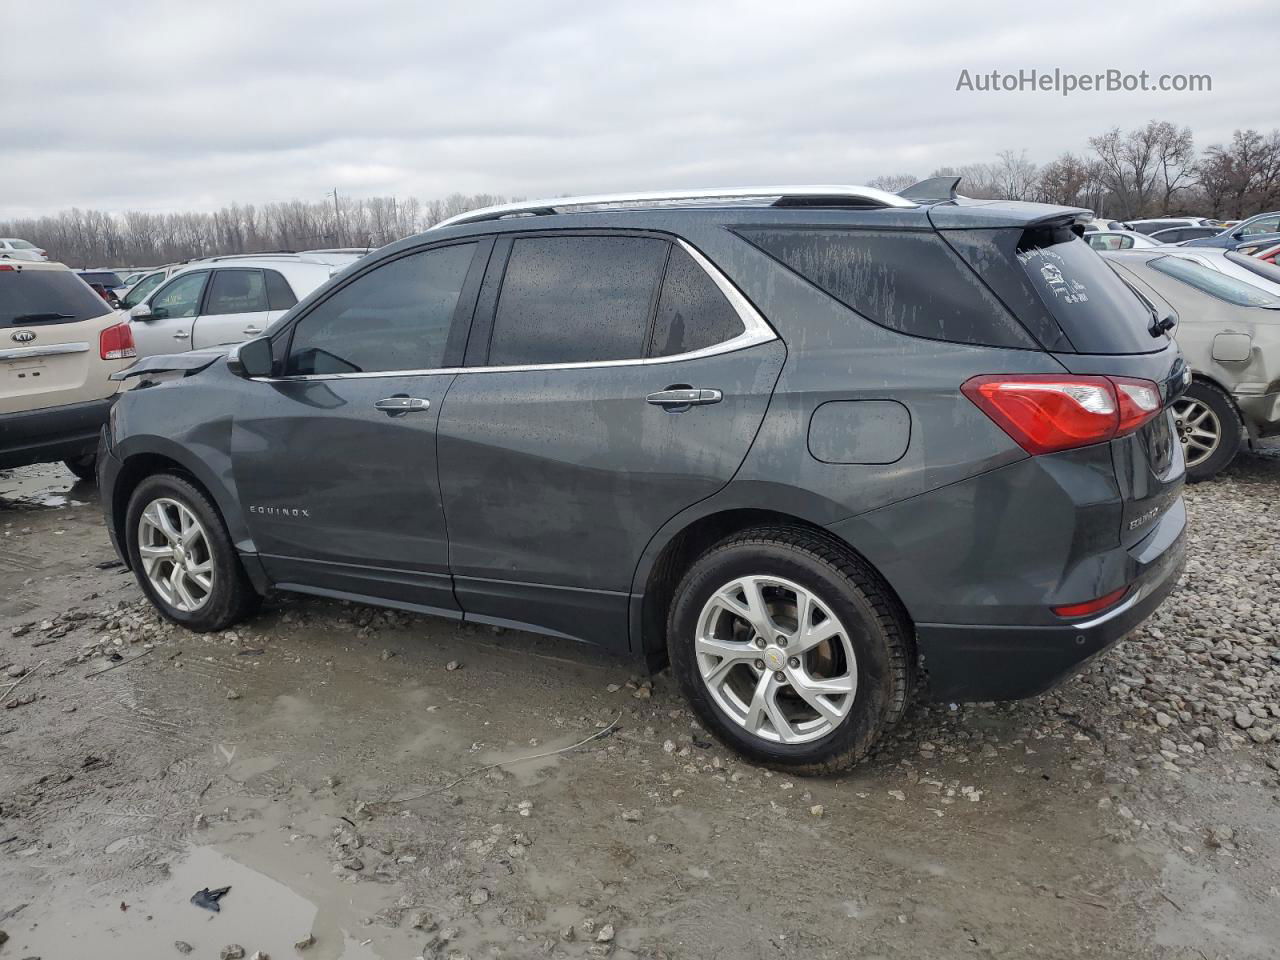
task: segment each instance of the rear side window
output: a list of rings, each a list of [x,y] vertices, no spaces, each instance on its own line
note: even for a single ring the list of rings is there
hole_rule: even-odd
[[[643,237],[601,236],[520,237],[513,242],[493,322],[488,363],[496,366],[604,361],[641,358],[645,353],[651,312],[669,246],[666,241]]]
[[[111,307],[83,281],[70,271],[62,270],[29,269],[15,266],[0,265],[0,327],[79,322],[111,312]]]
[[[274,270],[264,270],[269,309],[273,311],[287,310],[297,303],[297,298],[289,284],[281,274]]]
[[[820,228],[747,228],[739,231],[746,239],[831,296],[873,322],[904,334],[951,342],[1023,348],[1038,346],[1018,321],[939,236],[930,232],[826,229]]]
[[[1166,256],[1150,260],[1148,265],[1153,269],[1183,282],[1217,299],[1241,306],[1256,306],[1265,307],[1280,304],[1280,299],[1244,281],[1227,276],[1201,264],[1178,257]]]
[[[287,376],[430,369],[442,366],[458,300],[477,244],[466,243],[429,250],[392,260],[355,279],[303,316],[295,326],[286,369]]]
[[[1078,238],[1067,225],[1044,225],[1023,230],[1014,254],[1036,294],[1080,353],[1105,354],[1125,354],[1151,352],[1164,348],[1167,340],[1153,338],[1149,331],[1151,319],[1146,307],[1131,290],[1084,241]]]
[[[214,271],[205,315],[221,315],[268,311],[268,306],[266,286],[262,271],[247,269],[220,269]]]
[[[739,315],[704,269],[680,245],[672,245],[658,305],[649,355],[656,357],[671,356],[703,349],[733,339],[745,331]]]

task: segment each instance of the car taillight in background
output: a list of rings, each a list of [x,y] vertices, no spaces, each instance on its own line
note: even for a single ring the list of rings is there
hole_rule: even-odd
[[[136,357],[137,354],[131,328],[128,324],[122,323],[108,327],[101,331],[100,338],[100,355],[102,360],[116,360]]]
[[[1033,456],[1105,442],[1135,431],[1162,411],[1160,388],[1152,381],[1120,377],[1051,375],[995,375],[974,377],[962,384],[961,391],[1024,449]]]

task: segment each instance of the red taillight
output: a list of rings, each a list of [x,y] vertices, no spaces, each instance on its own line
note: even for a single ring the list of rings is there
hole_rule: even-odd
[[[100,355],[102,360],[116,360],[136,357],[137,355],[131,328],[128,324],[122,323],[108,327],[101,331],[100,338]]]
[[[16,272],[17,268],[10,264],[0,264],[0,272]]]
[[[1093,600],[1085,602],[1052,607],[1051,611],[1060,617],[1067,618],[1077,618],[1099,612],[1115,604],[1123,598],[1130,588],[1125,586]]]
[[[962,392],[1029,453],[1037,455],[1104,442],[1135,430],[1161,411],[1159,386],[1150,381],[1120,377],[1051,375],[995,375],[973,377],[961,386]]]

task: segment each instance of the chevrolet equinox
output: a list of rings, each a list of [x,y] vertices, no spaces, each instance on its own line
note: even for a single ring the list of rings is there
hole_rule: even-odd
[[[162,615],[194,631],[220,630],[250,614],[268,589],[347,599],[597,643],[671,669],[703,724],[753,760],[807,774],[855,763],[901,715],[916,685],[943,701],[1013,699],[1040,693],[1144,620],[1175,585],[1184,555],[1183,457],[1169,411],[1190,377],[1164,321],[1081,240],[1084,209],[958,198],[953,179],[924,182],[897,195],[860,187],[793,187],[555,199],[474,210],[368,256],[304,298],[258,338],[232,348],[145,359],[117,376],[139,378],[113,409],[99,456],[102,497],[115,547]]]

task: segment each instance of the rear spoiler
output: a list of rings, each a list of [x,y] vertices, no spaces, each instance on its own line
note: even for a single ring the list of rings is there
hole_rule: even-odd
[[[957,176],[939,176],[920,181],[900,191],[898,195],[905,199],[922,202],[955,200],[957,196],[957,188],[963,177]]]
[[[225,358],[227,353],[226,349],[208,349],[169,355],[159,355],[143,358],[124,370],[118,371],[110,375],[112,381],[122,381],[154,373],[179,372],[185,376],[189,376],[206,368],[221,358]]]

